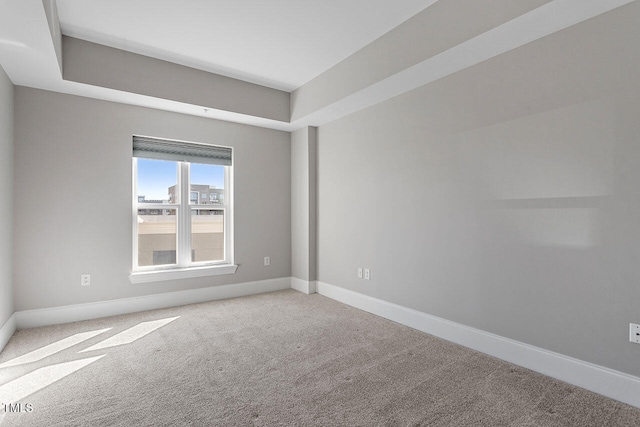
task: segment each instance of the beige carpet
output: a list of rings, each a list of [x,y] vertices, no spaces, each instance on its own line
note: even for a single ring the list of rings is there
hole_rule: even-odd
[[[20,399],[22,412],[8,412],[0,406],[0,424],[10,426],[225,426],[229,425],[364,426],[640,426],[640,410],[447,342],[316,295],[309,296],[293,290],[16,332],[0,357],[0,396],[33,393]],[[45,378],[55,377],[55,371],[82,363],[91,362],[36,392],[28,387],[41,387]],[[55,347],[58,353],[10,367],[26,354],[33,358],[42,357],[39,353]],[[62,350],[64,343],[106,328],[113,328]],[[119,337],[133,342],[78,353],[95,345],[105,347]],[[180,316],[165,324],[145,323]],[[136,332],[148,334],[135,340]]]

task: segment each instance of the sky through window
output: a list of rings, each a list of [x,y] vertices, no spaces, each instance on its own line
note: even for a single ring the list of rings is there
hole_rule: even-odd
[[[137,190],[138,196],[145,196],[145,200],[168,200],[168,188],[177,184],[177,162],[172,161],[156,160],[142,158],[138,158],[138,177]],[[211,185],[217,188],[224,188],[224,167],[192,163],[191,166],[191,184]]]

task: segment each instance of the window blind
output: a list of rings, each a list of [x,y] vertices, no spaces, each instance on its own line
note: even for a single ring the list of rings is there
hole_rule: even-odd
[[[133,156],[138,157],[161,160],[180,161],[218,165],[232,166],[232,149],[227,147],[223,147],[198,143],[176,141],[150,137],[137,136],[133,136]]]

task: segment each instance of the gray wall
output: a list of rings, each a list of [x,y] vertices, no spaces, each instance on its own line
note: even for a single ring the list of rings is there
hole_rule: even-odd
[[[318,280],[460,323],[634,375],[640,375],[640,346],[628,342],[628,322],[640,323],[640,125],[640,29],[640,5],[633,3],[385,102],[319,128],[318,133]],[[371,268],[371,281],[357,279],[357,267]]]
[[[62,45],[64,64],[64,79],[72,81],[196,105],[285,122],[289,121],[290,103],[289,93],[188,67],[70,37],[62,36]]]
[[[291,133],[291,216],[292,276],[306,281],[316,281],[316,202],[317,196],[316,192],[317,184],[316,172],[317,152],[317,127],[305,127]]]
[[[14,116],[13,112],[14,104],[14,87],[2,68],[0,66],[0,195],[2,202],[0,202],[0,328],[9,318],[13,313],[12,255],[13,195],[13,182]]]
[[[289,133],[37,90],[18,87],[15,94],[15,256],[15,311],[107,300],[172,291],[291,276],[290,225],[290,138]],[[211,277],[131,285],[128,278],[132,258],[131,195],[131,134],[138,134],[227,145],[234,147],[235,205],[235,260],[239,267],[236,274]],[[80,273],[91,273],[91,287],[80,287]],[[263,256],[271,256],[271,266],[263,267]]]

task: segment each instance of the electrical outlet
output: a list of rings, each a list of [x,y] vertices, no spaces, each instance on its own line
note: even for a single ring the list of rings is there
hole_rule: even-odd
[[[364,269],[364,279],[366,280],[370,280],[370,270],[368,269]]]
[[[358,278],[363,278],[363,270],[362,268],[358,268],[357,271]]]
[[[640,344],[640,325],[636,324],[630,323],[630,334],[629,338],[630,342],[636,343]]]
[[[90,280],[91,282],[90,274],[81,274],[81,286],[90,286]]]
[[[270,257],[268,256],[266,257],[264,257],[264,264],[265,266],[269,266],[270,264]]]

